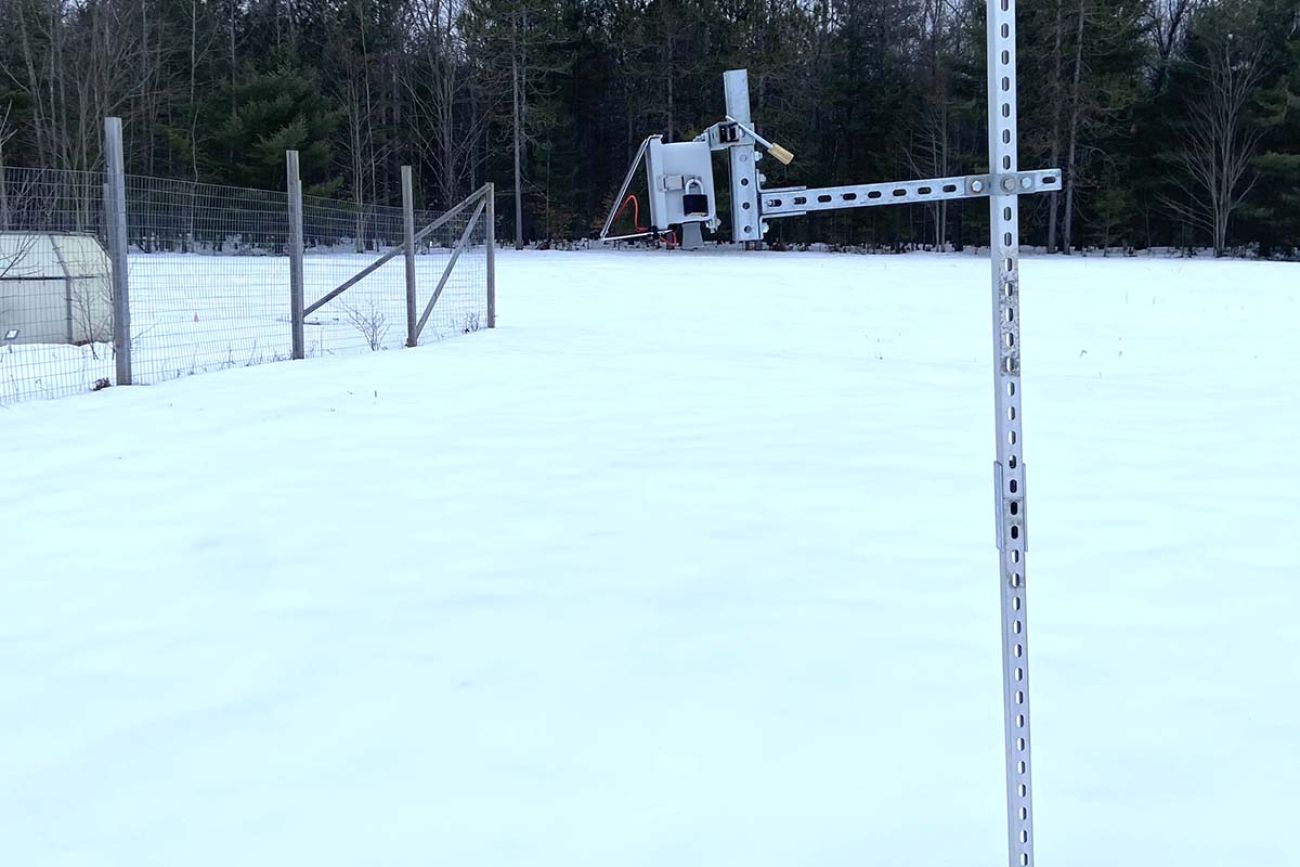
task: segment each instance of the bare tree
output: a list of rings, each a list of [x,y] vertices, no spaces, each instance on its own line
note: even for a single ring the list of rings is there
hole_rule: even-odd
[[[74,282],[70,300],[81,341],[90,348],[92,358],[99,359],[97,344],[111,342],[113,331],[112,311],[113,307],[111,282],[107,279],[82,279]]]
[[[1074,205],[1079,169],[1079,135],[1080,123],[1084,110],[1083,103],[1084,95],[1081,88],[1084,66],[1084,43],[1088,13],[1088,0],[1077,0],[1077,28],[1075,46],[1074,66],[1071,90],[1069,132],[1065,178],[1065,194],[1063,240],[1063,251],[1068,255],[1071,251],[1073,228]]]
[[[1166,202],[1180,217],[1210,233],[1216,257],[1226,253],[1230,220],[1255,183],[1249,172],[1262,132],[1248,124],[1246,114],[1262,76],[1262,44],[1228,28],[1206,36],[1206,58],[1193,66],[1197,87],[1187,107],[1187,122],[1181,147],[1175,157],[1185,175],[1176,182],[1184,197]]]
[[[521,19],[523,19],[523,30],[527,28],[526,12],[522,11],[511,16],[511,78],[512,100],[512,138],[515,226],[515,249],[522,250],[524,245],[522,206],[522,189],[523,179],[521,163],[527,103],[526,87],[523,78],[527,71],[526,60],[527,40],[521,37]]]
[[[143,34],[148,34],[152,25],[129,1],[82,3],[77,0],[46,0],[12,4],[16,13],[6,23],[6,36],[17,41],[14,66],[2,70],[27,101],[37,156],[45,166],[89,171],[99,165],[102,119],[108,115],[121,115],[152,84],[152,62],[144,62]],[[143,69],[149,69],[148,79],[140,80]]]
[[[342,307],[350,323],[364,339],[370,350],[377,351],[383,347],[383,341],[391,328],[385,315],[372,300],[367,302],[364,308],[354,306],[344,303]]]
[[[346,67],[337,85],[338,98],[343,107],[346,133],[346,152],[349,186],[354,207],[354,250],[360,254],[367,249],[367,235],[371,234],[374,206],[380,199],[380,174],[391,147],[376,131],[375,122],[382,109],[376,105],[377,76],[383,76],[374,69],[378,61],[382,66],[382,54],[374,48],[377,41],[382,48],[384,30],[388,22],[374,19],[375,11],[364,3],[354,3],[345,7],[341,14],[348,33],[335,45],[340,63]]]
[[[953,41],[963,30],[962,23],[955,19],[958,13],[948,0],[925,0],[921,11],[919,40],[920,64],[923,98],[912,131],[915,143],[906,155],[909,167],[916,177],[945,177],[953,172],[951,119],[952,109],[947,55]],[[948,201],[939,201],[928,206],[934,229],[935,250],[947,250]]]
[[[490,118],[489,112],[472,110],[476,96],[472,67],[467,56],[464,35],[459,23],[464,0],[414,0],[412,34],[416,59],[414,73],[408,76],[405,85],[412,107],[411,129],[432,169],[436,203],[449,207],[469,192],[484,156],[479,144]]]
[[[1097,0],[1073,0],[1065,37],[1071,39],[1072,66],[1065,123],[1063,190],[1064,200],[1060,238],[1061,249],[1067,254],[1071,252],[1078,234],[1076,224],[1080,211],[1078,204],[1082,191],[1096,188],[1096,172],[1092,167],[1099,156],[1104,165],[1109,157],[1100,144],[1114,128],[1114,123],[1140,96],[1134,82],[1134,70],[1114,66],[1116,56],[1123,57],[1137,34],[1140,25],[1135,5]],[[1049,236],[1053,227],[1049,219]]]
[[[0,113],[0,231],[7,231],[10,227],[10,220],[8,194],[8,184],[6,174],[5,145],[15,134],[15,130],[10,129],[8,121],[13,103],[6,103]]]
[[[373,175],[374,165],[368,158],[373,154],[371,129],[367,104],[369,85],[353,68],[344,78],[341,87],[347,134],[347,153],[354,217],[353,238],[354,252],[365,253],[366,243],[368,210],[366,206],[368,171]]]
[[[0,278],[18,279],[38,273],[39,269],[32,265],[27,265],[21,270],[17,270],[27,259],[35,245],[38,235],[34,234],[13,234],[6,237],[0,247]]]
[[[1054,51],[1054,73],[1052,83],[1053,113],[1049,165],[1058,166],[1060,159],[1062,115],[1064,105],[1063,90],[1061,84],[1063,69],[1063,48],[1065,21],[1065,0],[1055,0]],[[1049,194],[1048,251],[1055,252],[1058,248],[1057,231],[1059,208],[1059,193],[1057,189],[1052,189]]]
[[[555,74],[566,67],[566,61],[554,51],[562,40],[558,31],[557,9],[542,0],[499,0],[499,5],[485,3],[476,7],[470,21],[473,39],[469,47],[471,52],[484,59],[479,72],[483,85],[509,95],[509,111],[501,118],[509,138],[514,177],[515,245],[521,250],[524,244],[523,199],[525,192],[538,189],[526,175],[527,148],[544,132],[549,120],[544,112],[534,111],[538,102],[554,96],[556,85]]]
[[[1185,34],[1187,23],[1199,0],[1148,0],[1143,17],[1143,30],[1148,36],[1154,49],[1151,72],[1152,90],[1158,94],[1164,89],[1173,57]]]

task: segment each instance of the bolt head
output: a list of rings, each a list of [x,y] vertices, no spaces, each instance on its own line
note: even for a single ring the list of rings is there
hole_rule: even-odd
[[[1009,192],[1014,191],[1016,186],[1016,182],[1014,178],[1005,178],[1002,183],[1003,189]]]
[[[1032,188],[1033,182],[1031,177],[1025,177],[1021,179],[1021,185],[1022,189],[1028,190]]]
[[[974,180],[971,184],[972,191],[978,193],[983,191],[984,185],[982,181],[978,180]]]

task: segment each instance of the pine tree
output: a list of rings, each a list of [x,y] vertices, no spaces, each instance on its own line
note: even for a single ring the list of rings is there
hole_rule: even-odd
[[[229,100],[233,108],[211,131],[210,138],[202,142],[202,159],[209,175],[222,183],[267,189],[283,188],[285,150],[299,150],[301,174],[309,194],[323,195],[338,191],[344,180],[334,166],[331,142],[343,119],[343,112],[323,97],[316,72],[310,68],[284,66],[263,73],[247,68],[231,92],[217,97],[222,102]]]

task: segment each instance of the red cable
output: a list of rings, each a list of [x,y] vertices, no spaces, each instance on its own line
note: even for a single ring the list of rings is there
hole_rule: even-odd
[[[644,232],[648,230],[640,225],[639,216],[639,203],[635,194],[629,194],[620,206],[615,215],[615,223],[626,208],[629,202],[633,205],[633,221],[636,232]]]
[[[614,222],[617,222],[630,202],[633,207],[633,221],[636,232],[648,232],[647,228],[640,225],[639,214],[639,202],[635,194],[629,194],[625,199],[615,214]],[[675,230],[671,230],[668,234],[668,238],[667,245],[669,249],[673,249],[680,244]]]

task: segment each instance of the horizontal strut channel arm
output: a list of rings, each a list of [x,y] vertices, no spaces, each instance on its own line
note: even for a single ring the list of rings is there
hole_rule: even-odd
[[[1002,195],[1037,193],[1060,189],[1060,169],[1016,172],[996,176],[977,175],[895,182],[806,189],[798,188],[763,190],[761,198],[762,217],[769,218],[796,216],[816,211],[913,203],[951,199],[987,197],[991,192]]]

